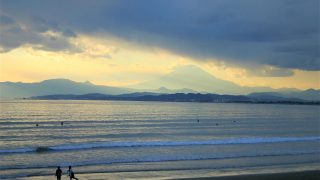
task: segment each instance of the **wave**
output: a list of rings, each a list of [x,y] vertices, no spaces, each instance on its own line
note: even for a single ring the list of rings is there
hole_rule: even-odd
[[[0,118],[0,120],[22,120],[24,118]]]
[[[63,145],[59,145],[50,147],[45,147],[43,146],[32,148],[8,149],[0,150],[0,154],[9,153],[18,153],[39,152],[58,151],[81,150],[91,149],[98,148],[107,148],[130,147],[148,147],[159,146],[163,147],[170,146],[188,146],[211,145],[221,145],[244,144],[249,144],[272,143],[290,142],[305,141],[316,141],[320,140],[320,137],[253,137],[249,138],[239,138],[219,139],[211,140],[189,141],[152,141],[120,142],[98,142],[78,144]]]
[[[182,161],[205,160],[214,160],[225,159],[244,158],[267,157],[284,156],[307,155],[319,155],[320,151],[316,150],[307,151],[309,150],[306,151],[298,151],[280,152],[282,153],[276,152],[267,153],[245,154],[237,154],[217,156],[212,157],[210,156],[189,156],[179,157],[175,156],[167,157],[158,157],[146,158],[146,157],[130,159],[114,159],[105,161],[105,160],[100,161],[82,162],[63,163],[59,166],[66,167],[70,165],[79,167],[84,166],[88,166],[107,165],[121,163],[138,163],[161,162],[169,162]],[[57,167],[55,166],[57,165],[41,165],[37,164],[35,165],[17,165],[2,167],[0,165],[0,170],[8,170],[29,169],[53,168]],[[312,163],[317,163],[319,162],[316,158]],[[309,163],[311,162],[309,161],[305,161]]]
[[[42,153],[50,151],[54,151],[55,150],[50,147],[42,146],[38,146],[40,147],[32,148],[28,148],[12,149],[4,150],[0,150],[0,154],[15,153],[24,153],[33,152]]]

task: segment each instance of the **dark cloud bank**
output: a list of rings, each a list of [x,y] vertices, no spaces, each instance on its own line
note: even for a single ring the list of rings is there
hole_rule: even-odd
[[[26,42],[35,42],[44,44],[43,48],[50,50],[73,49],[72,45],[66,41],[59,44],[50,44],[46,40],[38,38],[37,34],[48,30],[54,30],[61,33],[66,38],[75,37],[77,32],[90,34],[99,31],[104,31],[111,34],[145,46],[164,48],[176,53],[194,57],[198,59],[209,60],[214,58],[221,59],[230,64],[245,67],[257,67],[263,65],[270,65],[278,68],[268,70],[263,76],[287,76],[292,75],[291,70],[285,69],[281,72],[281,68],[291,68],[305,70],[320,70],[319,47],[319,0],[313,0],[213,0],[201,0],[197,1],[183,0],[140,0],[86,1],[82,0],[76,1],[45,1],[37,0],[23,1],[9,0],[5,1],[1,0],[1,10],[6,15],[1,17],[1,26],[8,26],[8,24],[17,24],[16,19],[23,22],[28,22],[27,17],[42,17],[37,20],[33,19],[33,24],[28,23],[33,30],[26,39],[17,26],[9,30],[13,34],[19,34],[19,40],[13,38],[2,37],[1,44],[9,49],[15,48]],[[69,27],[72,29],[63,29],[58,27]]]
[[[39,17],[34,17],[27,20],[29,21],[21,23],[17,21],[11,17],[5,14],[0,14],[0,52],[7,52],[11,50],[27,44],[32,45],[34,49],[39,49],[49,51],[79,52],[80,50],[69,42],[68,38],[77,36],[74,32],[68,29],[62,29],[56,24],[52,24]],[[52,34],[44,34],[50,31]]]

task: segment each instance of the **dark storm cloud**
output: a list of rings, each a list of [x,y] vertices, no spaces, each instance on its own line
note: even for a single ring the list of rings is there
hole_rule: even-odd
[[[40,32],[41,33],[49,31],[50,29],[57,30],[58,28],[56,24],[51,24],[44,19],[39,17],[32,17],[30,25],[31,25],[30,27],[37,32]]]
[[[13,19],[8,16],[4,15],[0,15],[0,25],[3,26],[11,25],[15,24],[15,23],[14,19]]]
[[[27,44],[31,45],[35,49],[39,49],[49,51],[58,51],[77,52],[81,51],[79,49],[70,43],[66,37],[76,37],[75,33],[68,29],[62,31],[57,24],[50,23],[41,18],[37,17],[30,18],[28,21],[21,23],[9,16],[4,14],[0,14],[0,34],[1,38],[0,45],[0,52],[7,52],[11,50]],[[50,35],[42,34],[47,32],[50,31],[57,34]]]
[[[69,29],[65,29],[64,31],[63,29],[63,35],[66,37],[77,37],[76,33]]]
[[[89,34],[98,31],[103,31],[144,46],[164,48],[176,53],[201,59],[208,60],[215,58],[222,59],[225,63],[245,67],[255,67],[263,65],[269,65],[281,68],[293,68],[307,70],[320,70],[319,49],[319,0],[241,0],[237,1],[229,0],[203,0],[199,1],[183,0],[163,0],[159,1],[153,0],[139,0],[135,1],[125,0],[101,1],[43,1],[39,0],[23,1],[1,1],[1,7],[9,14],[22,19],[27,15],[41,17],[47,21],[58,22],[62,25],[69,27],[76,31]],[[43,21],[39,27],[34,27],[40,31],[55,27]],[[66,31],[64,35],[74,37],[73,33]],[[292,73],[280,73],[280,75],[289,75]]]

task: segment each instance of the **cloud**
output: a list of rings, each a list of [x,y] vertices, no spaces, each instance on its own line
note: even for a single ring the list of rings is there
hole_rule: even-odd
[[[1,1],[3,10],[13,16],[22,19],[27,15],[34,15],[53,22],[59,22],[62,26],[71,27],[77,32],[92,34],[103,31],[107,33],[147,47],[160,47],[181,55],[190,56],[197,60],[203,60],[210,61],[214,59],[221,59],[227,63],[246,67],[267,65],[280,68],[289,68],[305,70],[320,70],[319,39],[319,0],[313,0],[304,1],[298,0],[271,0],[267,1],[251,0],[232,1],[224,0],[204,0],[200,1],[194,0],[144,0],[132,1],[128,0],[108,1],[62,1],[62,0],[46,2],[40,0],[20,1]],[[55,29],[52,24],[40,21],[36,30]],[[73,37],[72,33],[66,31],[64,35]]]
[[[13,19],[8,16],[4,15],[0,15],[0,25],[2,26],[6,26],[15,24],[15,23],[14,19]]]
[[[50,23],[44,19],[37,16],[33,16],[35,17],[30,18],[29,23],[28,22],[30,28],[33,28],[31,29],[37,32],[42,33],[46,32],[50,30],[55,31],[59,31],[60,29],[56,23]]]
[[[41,18],[33,18],[27,23],[22,23],[18,21],[7,15],[1,14],[0,17],[0,34],[1,38],[0,45],[0,53],[8,52],[12,50],[21,46],[28,45],[35,49],[50,51],[78,52],[81,50],[75,46],[69,41],[68,37],[76,37],[75,33],[68,29],[64,30],[61,30],[58,25],[49,23]]]
[[[66,37],[77,37],[76,33],[69,29],[65,29],[63,32],[63,35]]]
[[[251,75],[261,77],[284,77],[293,76],[294,74],[293,70],[289,69],[277,68],[278,67],[266,66],[261,66],[263,67],[258,67],[250,69],[247,69],[246,72]]]

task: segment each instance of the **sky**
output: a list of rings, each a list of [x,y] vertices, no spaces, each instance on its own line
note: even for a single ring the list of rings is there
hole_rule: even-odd
[[[57,0],[53,1],[35,0],[0,0],[0,81],[29,82],[35,82],[53,78],[66,78],[77,81],[89,81],[96,84],[115,86],[129,86],[157,78],[169,73],[180,66],[193,65],[200,67],[214,76],[221,79],[231,81],[242,86],[266,86],[274,88],[296,88],[301,89],[320,88],[320,44],[320,17],[318,0],[203,0],[117,0]]]

